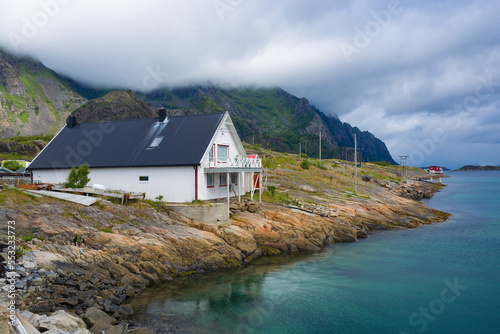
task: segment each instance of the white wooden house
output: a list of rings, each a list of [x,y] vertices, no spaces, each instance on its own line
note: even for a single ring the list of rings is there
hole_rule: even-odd
[[[103,185],[108,189],[129,192],[144,192],[147,199],[155,199],[161,196],[163,201],[181,203],[196,200],[209,200],[242,195],[247,191],[253,191],[258,183],[258,177],[248,175],[259,175],[263,171],[259,157],[248,157],[228,113],[166,117],[166,111],[161,109],[159,119],[141,119],[77,124],[75,117],[68,117],[67,124],[35,158],[28,168],[32,173],[32,182],[61,183],[66,180],[71,167],[86,163],[90,165],[89,185],[97,184]]]

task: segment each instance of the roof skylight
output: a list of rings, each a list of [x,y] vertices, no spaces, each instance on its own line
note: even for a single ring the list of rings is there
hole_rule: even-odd
[[[163,136],[159,137],[155,137],[151,143],[149,147],[150,148],[154,148],[158,147],[163,139]]]

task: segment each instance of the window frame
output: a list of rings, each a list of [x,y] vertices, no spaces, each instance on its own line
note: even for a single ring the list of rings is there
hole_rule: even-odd
[[[238,173],[232,173],[230,174],[231,176],[231,184],[233,184],[236,186],[238,185],[238,179],[239,179],[238,175],[239,177]],[[235,178],[235,182],[233,183],[233,177]]]
[[[215,179],[214,181],[214,174],[212,173],[207,173],[207,181],[206,179],[207,184],[207,188],[214,188],[215,184],[214,183]],[[209,179],[209,178],[210,176],[212,181],[210,186]]]
[[[139,182],[142,183],[148,183],[149,181],[149,175],[139,175]],[[146,179],[143,179],[144,178]]]
[[[164,138],[164,136],[156,136],[152,141],[149,146],[148,149],[153,149],[159,147]],[[153,145],[154,144],[156,145]]]
[[[220,163],[227,163],[227,162],[229,158],[229,145],[225,144],[218,144],[217,147],[217,162]],[[226,149],[226,155],[224,160],[221,160],[219,148],[221,147],[225,147]]]
[[[219,181],[219,187],[227,187],[227,174],[225,173],[220,173],[219,176],[220,174]],[[225,183],[223,183],[223,176],[225,180]]]
[[[209,152],[209,163],[212,164],[215,162],[215,146],[217,145],[213,144],[210,149]]]

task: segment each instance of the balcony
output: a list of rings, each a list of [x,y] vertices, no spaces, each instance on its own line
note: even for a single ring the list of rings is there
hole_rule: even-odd
[[[251,158],[244,156],[237,156],[234,158],[213,158],[213,157],[206,159],[204,166],[207,169],[214,169],[213,172],[262,172],[262,164],[261,159],[257,157]]]

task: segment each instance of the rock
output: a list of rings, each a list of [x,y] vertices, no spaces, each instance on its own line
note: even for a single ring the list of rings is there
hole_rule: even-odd
[[[119,320],[126,319],[131,315],[133,314],[133,309],[128,305],[123,305],[118,308],[118,310],[113,314],[113,318],[115,318]]]
[[[82,328],[86,329],[87,327],[83,320],[73,315],[66,313],[63,309],[55,312],[50,316],[44,319],[40,320],[40,329],[43,330],[57,329],[71,332],[72,331],[78,328]]]
[[[140,273],[144,278],[148,280],[150,284],[156,284],[160,282],[160,281],[159,277],[155,274],[151,274],[147,272],[144,271]]]
[[[116,324],[116,319],[110,316],[106,313],[94,307],[89,307],[86,311],[83,317],[83,319],[89,328],[93,327],[95,325],[100,323],[105,325],[108,327]]]
[[[93,334],[92,332],[87,329],[79,328],[77,329],[76,329],[70,332],[70,334]]]
[[[19,331],[19,333],[34,334],[40,334],[40,331],[26,318],[23,315],[19,314],[18,313],[17,318],[24,329],[25,331],[23,332]],[[21,328],[15,328],[19,330]]]
[[[87,329],[79,328],[77,328],[70,332],[66,331],[59,330],[55,329],[52,329],[43,333],[44,334],[93,334],[92,332]]]
[[[48,301],[42,300],[44,301],[39,302],[36,304],[30,307],[29,310],[34,313],[47,313],[51,311],[51,303]]]
[[[126,334],[128,331],[128,324],[124,323],[118,325],[109,327],[102,330],[107,334]]]
[[[364,238],[367,238],[368,237],[368,233],[364,230],[361,229],[356,232],[356,235],[358,239]]]
[[[125,285],[138,287],[142,289],[142,288],[146,287],[149,283],[149,281],[141,276],[130,273],[121,278],[121,283]]]
[[[128,261],[125,261],[121,263],[121,265],[134,274],[140,274],[140,269],[134,264]]]
[[[16,333],[13,328],[9,323],[10,319],[8,317],[9,312],[7,308],[5,306],[1,305],[0,306],[0,333],[11,334],[16,334]]]
[[[41,315],[33,313],[27,310],[25,310],[20,314],[29,321],[35,328],[39,328],[39,320],[44,319],[48,316],[44,315]]]
[[[230,225],[221,229],[216,234],[223,239],[229,244],[235,247],[241,251],[246,254],[250,254],[254,252],[257,247],[256,241],[252,235],[243,229],[239,227],[234,225]]]
[[[25,261],[23,265],[25,269],[31,271],[36,270],[37,266],[36,262],[29,261]]]
[[[44,280],[40,277],[36,278],[31,281],[31,285],[35,286],[39,286],[42,285],[43,281]]]
[[[258,205],[254,202],[249,202],[248,205],[248,211],[252,213],[256,213],[258,210]]]
[[[137,329],[132,329],[127,332],[130,334],[153,334],[155,333],[148,328],[135,328]]]

